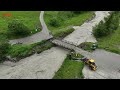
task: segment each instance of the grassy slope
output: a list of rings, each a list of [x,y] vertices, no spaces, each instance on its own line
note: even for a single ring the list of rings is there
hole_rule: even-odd
[[[51,30],[53,35],[56,36],[61,34],[62,33],[69,32],[69,31],[68,27],[71,26],[76,26],[80,25],[79,26],[88,19],[92,17],[93,16],[93,12],[84,13],[68,19],[62,22],[61,21],[61,26],[59,27],[53,27],[49,25],[49,22],[52,17],[57,15],[58,11],[50,12],[52,11],[46,11],[45,14],[45,21],[49,29],[50,30]],[[83,78],[82,71],[82,70],[84,66],[85,65],[81,62],[78,62],[70,60],[69,59],[68,57],[67,57],[64,62],[60,69],[58,70],[53,78],[54,79],[74,79]]]
[[[11,46],[9,51],[8,54],[9,55],[12,57],[22,57],[27,56],[30,51],[31,53],[32,47],[31,45],[14,45],[12,46]]]
[[[69,26],[79,26],[77,25],[81,26],[79,25],[83,24],[83,22],[92,17],[93,13],[94,12],[89,12],[77,15],[77,16],[70,18],[61,22],[61,26],[59,27],[53,27],[49,25],[49,22],[52,17],[56,17],[58,12],[59,11],[46,11],[45,14],[44,19],[50,31],[51,30],[53,34],[54,35],[55,35],[60,32],[62,33],[63,32],[67,30]]]
[[[15,56],[17,59],[24,58],[33,54],[36,52],[36,53],[40,53],[45,50],[49,49],[55,45],[53,44],[49,41],[42,41],[34,44],[26,45],[14,45],[10,47],[8,54],[9,55],[14,58]]]
[[[41,12],[37,11],[24,11],[26,12],[22,11],[1,11],[0,14],[1,15],[0,20],[1,20],[0,23],[1,27],[0,28],[0,32],[2,32],[6,33],[7,29],[7,23],[13,19],[13,18],[17,19],[22,20],[25,25],[34,30],[34,27],[35,23],[39,22],[39,13]],[[90,18],[93,14],[94,13],[86,13],[82,14],[76,17],[74,17],[66,21],[65,21],[63,25],[60,25],[62,26],[58,28],[60,30],[57,30],[57,28],[50,29],[51,30],[55,31],[52,33],[55,33],[57,35],[62,32],[65,32],[63,33],[70,31],[70,32],[74,31],[71,29],[67,29],[66,31],[65,27],[68,26],[75,25],[79,24],[79,25],[83,23],[86,19]],[[32,45],[13,45],[15,46],[11,46],[9,53],[10,56],[15,57],[25,57],[32,53],[33,47]],[[47,45],[43,47],[40,47],[36,49],[39,54],[40,52],[48,49],[54,45],[50,43],[50,44]],[[59,12],[55,11],[57,12],[49,11],[48,10],[47,20],[49,20],[50,16],[49,18],[49,14],[52,15],[56,14],[57,13]],[[10,17],[4,18],[1,16],[5,13],[10,13],[13,15]],[[47,27],[49,28],[49,26]]]
[[[106,49],[106,50],[114,52],[120,54],[120,25],[117,30],[116,29],[115,33],[113,33],[110,35],[105,37],[98,40],[99,47],[102,48]]]
[[[53,78],[54,79],[78,79],[83,78],[82,70],[84,65],[82,62],[72,61],[74,60],[69,60],[69,58],[67,57],[59,70],[58,70]]]
[[[16,19],[20,20],[27,26],[31,29],[32,32],[33,30],[33,33],[37,33],[35,31],[35,26],[36,24],[40,24],[39,18],[40,12],[41,11],[0,11],[0,33],[5,33],[6,34],[8,22],[12,20],[12,19]],[[12,16],[8,17],[4,17],[3,14],[5,14],[8,13],[12,14]]]

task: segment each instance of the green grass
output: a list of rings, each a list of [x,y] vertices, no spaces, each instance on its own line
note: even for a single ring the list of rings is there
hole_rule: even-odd
[[[49,29],[50,31],[51,29],[52,34],[55,36],[57,36],[58,33],[63,33],[67,30],[68,31],[70,30],[68,30],[70,26],[79,26],[77,25],[81,26],[80,25],[84,23],[82,22],[84,22],[92,17],[94,13],[92,12],[87,12],[80,14],[72,16],[74,17],[66,18],[66,14],[68,13],[65,13],[69,11],[64,11],[64,13],[62,14],[57,14],[61,11],[46,11],[45,14],[44,19]],[[58,27],[54,27],[49,24],[49,23],[51,19],[52,18],[55,17],[57,17],[57,20],[61,19],[58,17],[65,18],[62,20],[60,20],[60,26]]]
[[[13,58],[17,58],[18,60],[29,56],[35,53],[40,53],[44,51],[45,50],[47,50],[54,46],[54,44],[53,44],[49,41],[42,41],[34,44],[26,45],[12,45],[9,50],[8,55],[12,57]]]
[[[68,35],[74,31],[74,28],[67,28],[65,31],[64,29],[59,31],[55,31],[53,35],[55,36],[53,37],[60,37],[61,38],[62,37],[63,38]]]
[[[32,46],[30,45],[12,45],[8,53],[11,57],[17,57],[18,58],[23,57],[23,58],[29,54],[32,50]]]
[[[117,30],[115,32],[108,36],[98,39],[98,43],[100,49],[101,48],[112,52],[120,54],[120,25]]]
[[[41,30],[35,31],[37,25],[38,27],[40,24],[39,18],[40,12],[41,11],[0,11],[0,33],[7,34],[8,27],[7,29],[7,27],[9,22],[14,19],[20,20],[20,21],[24,23],[22,24],[25,24],[29,29],[30,27],[30,29],[33,33],[31,34],[33,34],[40,31]],[[7,13],[9,13],[13,16],[8,17],[4,17],[4,15],[2,15]],[[10,39],[14,39],[16,37],[10,37]]]
[[[34,45],[33,44],[35,52],[39,54],[40,53],[51,48],[51,47],[55,46],[52,42],[45,40],[47,41],[43,41]]]
[[[83,78],[82,70],[84,66],[83,62],[78,62],[73,60],[69,60],[69,58],[67,57],[59,70],[58,70],[53,78],[54,79],[79,79]]]

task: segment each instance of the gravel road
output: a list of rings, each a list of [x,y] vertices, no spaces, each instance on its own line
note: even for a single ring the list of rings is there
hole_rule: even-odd
[[[83,42],[96,42],[96,40],[93,36],[92,31],[92,27],[96,25],[97,24],[102,20],[104,21],[104,17],[106,17],[110,14],[108,12],[110,11],[96,11],[95,14],[96,15],[94,19],[88,22],[86,22],[82,25],[81,26],[77,26],[73,27],[75,28],[75,31],[63,39],[64,40],[72,43],[77,46],[81,44]]]
[[[51,79],[60,67],[62,64],[64,60],[65,59],[68,52],[68,50],[65,50],[58,47],[54,47],[50,49],[45,51],[40,54],[36,54],[21,60],[20,61],[16,63],[8,62],[4,62],[4,63],[0,65],[0,79]]]
[[[63,62],[66,56],[69,51],[65,49],[57,47],[54,47],[50,49],[45,51],[40,54],[36,54],[26,58],[16,63],[9,62],[5,62],[0,65],[0,78],[3,79],[50,79],[54,76],[56,71],[59,69]],[[90,71],[85,65],[85,68],[83,69],[83,73],[85,76],[85,78],[93,79],[98,78],[100,79],[105,78],[120,78],[119,71],[120,55],[115,55],[117,54],[107,52],[103,50],[96,50],[95,52],[91,54],[91,53],[88,54],[83,52],[85,55],[91,58],[95,59],[98,66],[99,67],[97,71],[95,72]],[[104,17],[108,15],[108,11],[97,11],[95,12],[96,16],[92,21],[85,23],[81,26],[77,27],[73,27],[77,29],[71,34],[66,37],[63,40],[74,43],[76,45],[78,45],[83,42],[87,41],[91,41],[96,42],[96,39],[90,34],[92,31],[92,26],[99,23]],[[88,34],[89,32],[89,36]]]

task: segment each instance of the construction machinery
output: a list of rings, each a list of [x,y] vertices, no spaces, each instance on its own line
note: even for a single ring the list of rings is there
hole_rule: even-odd
[[[98,48],[98,44],[94,44],[91,46],[91,50],[94,50]]]
[[[88,65],[91,70],[96,71],[97,67],[95,63],[95,60],[86,58],[82,58],[81,61],[82,61],[87,65]]]
[[[82,56],[78,53],[74,52],[76,51],[71,51],[69,55],[70,57],[70,59],[75,60],[79,60],[83,61],[86,65],[88,65],[91,70],[96,71],[97,67],[96,63],[95,65],[95,60],[86,58],[87,57]]]

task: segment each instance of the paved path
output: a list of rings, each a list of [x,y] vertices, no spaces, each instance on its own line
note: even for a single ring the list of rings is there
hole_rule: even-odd
[[[40,15],[39,19],[40,17],[40,21],[42,26],[42,31],[35,34],[34,35],[23,38],[12,40],[9,41],[10,44],[15,44],[19,42],[25,44],[31,44],[42,41],[42,40],[46,40],[52,38],[53,36],[49,34],[49,31],[44,21],[43,17],[44,11],[41,11]]]
[[[51,79],[55,74],[55,73],[60,67],[66,56],[69,51],[63,48],[54,47],[50,49],[45,51],[40,54],[36,54],[22,60],[16,63],[6,62],[0,65],[0,78],[5,79],[15,79],[13,78],[22,79],[28,78],[33,79],[31,78],[38,79]],[[117,71],[119,71],[119,55],[108,54],[107,52],[105,55],[104,51],[99,51],[91,54],[91,53],[76,48],[76,51],[81,53],[81,54],[86,56],[87,57],[95,59],[97,63],[99,68],[97,72],[99,74],[94,73],[85,67],[83,70],[83,74],[84,74],[86,78],[114,78],[119,78],[119,74],[118,73],[116,74]],[[64,41],[70,42],[76,45],[77,46],[81,41],[81,43],[84,41],[79,38],[80,42],[78,44],[76,37],[78,38],[82,34],[78,34],[73,32],[74,33],[69,35],[62,41],[66,40]],[[97,11],[96,14],[96,20],[101,19],[103,19],[103,16],[106,15],[107,15],[105,11]],[[77,33],[79,31],[81,31],[81,29],[77,29]],[[91,23],[95,23],[96,22],[92,20]],[[89,27],[89,24],[87,23],[88,26],[86,27]],[[71,39],[70,41],[70,36],[72,37]],[[113,75],[117,75],[114,77],[113,76]],[[100,52],[101,54],[101,55],[99,54]],[[114,57],[113,59],[111,58]],[[75,38],[75,42],[74,40]],[[84,40],[86,40],[85,38]],[[110,71],[109,69],[110,67]],[[76,35],[73,35],[74,34]]]
[[[84,73],[85,78],[92,79],[120,79],[120,55],[114,53],[108,52],[104,50],[96,50],[96,51],[91,54],[91,55],[89,54],[91,58],[95,59],[96,61],[96,65],[97,63],[98,68],[95,72],[90,70],[89,69],[86,65],[83,70],[83,75]]]

